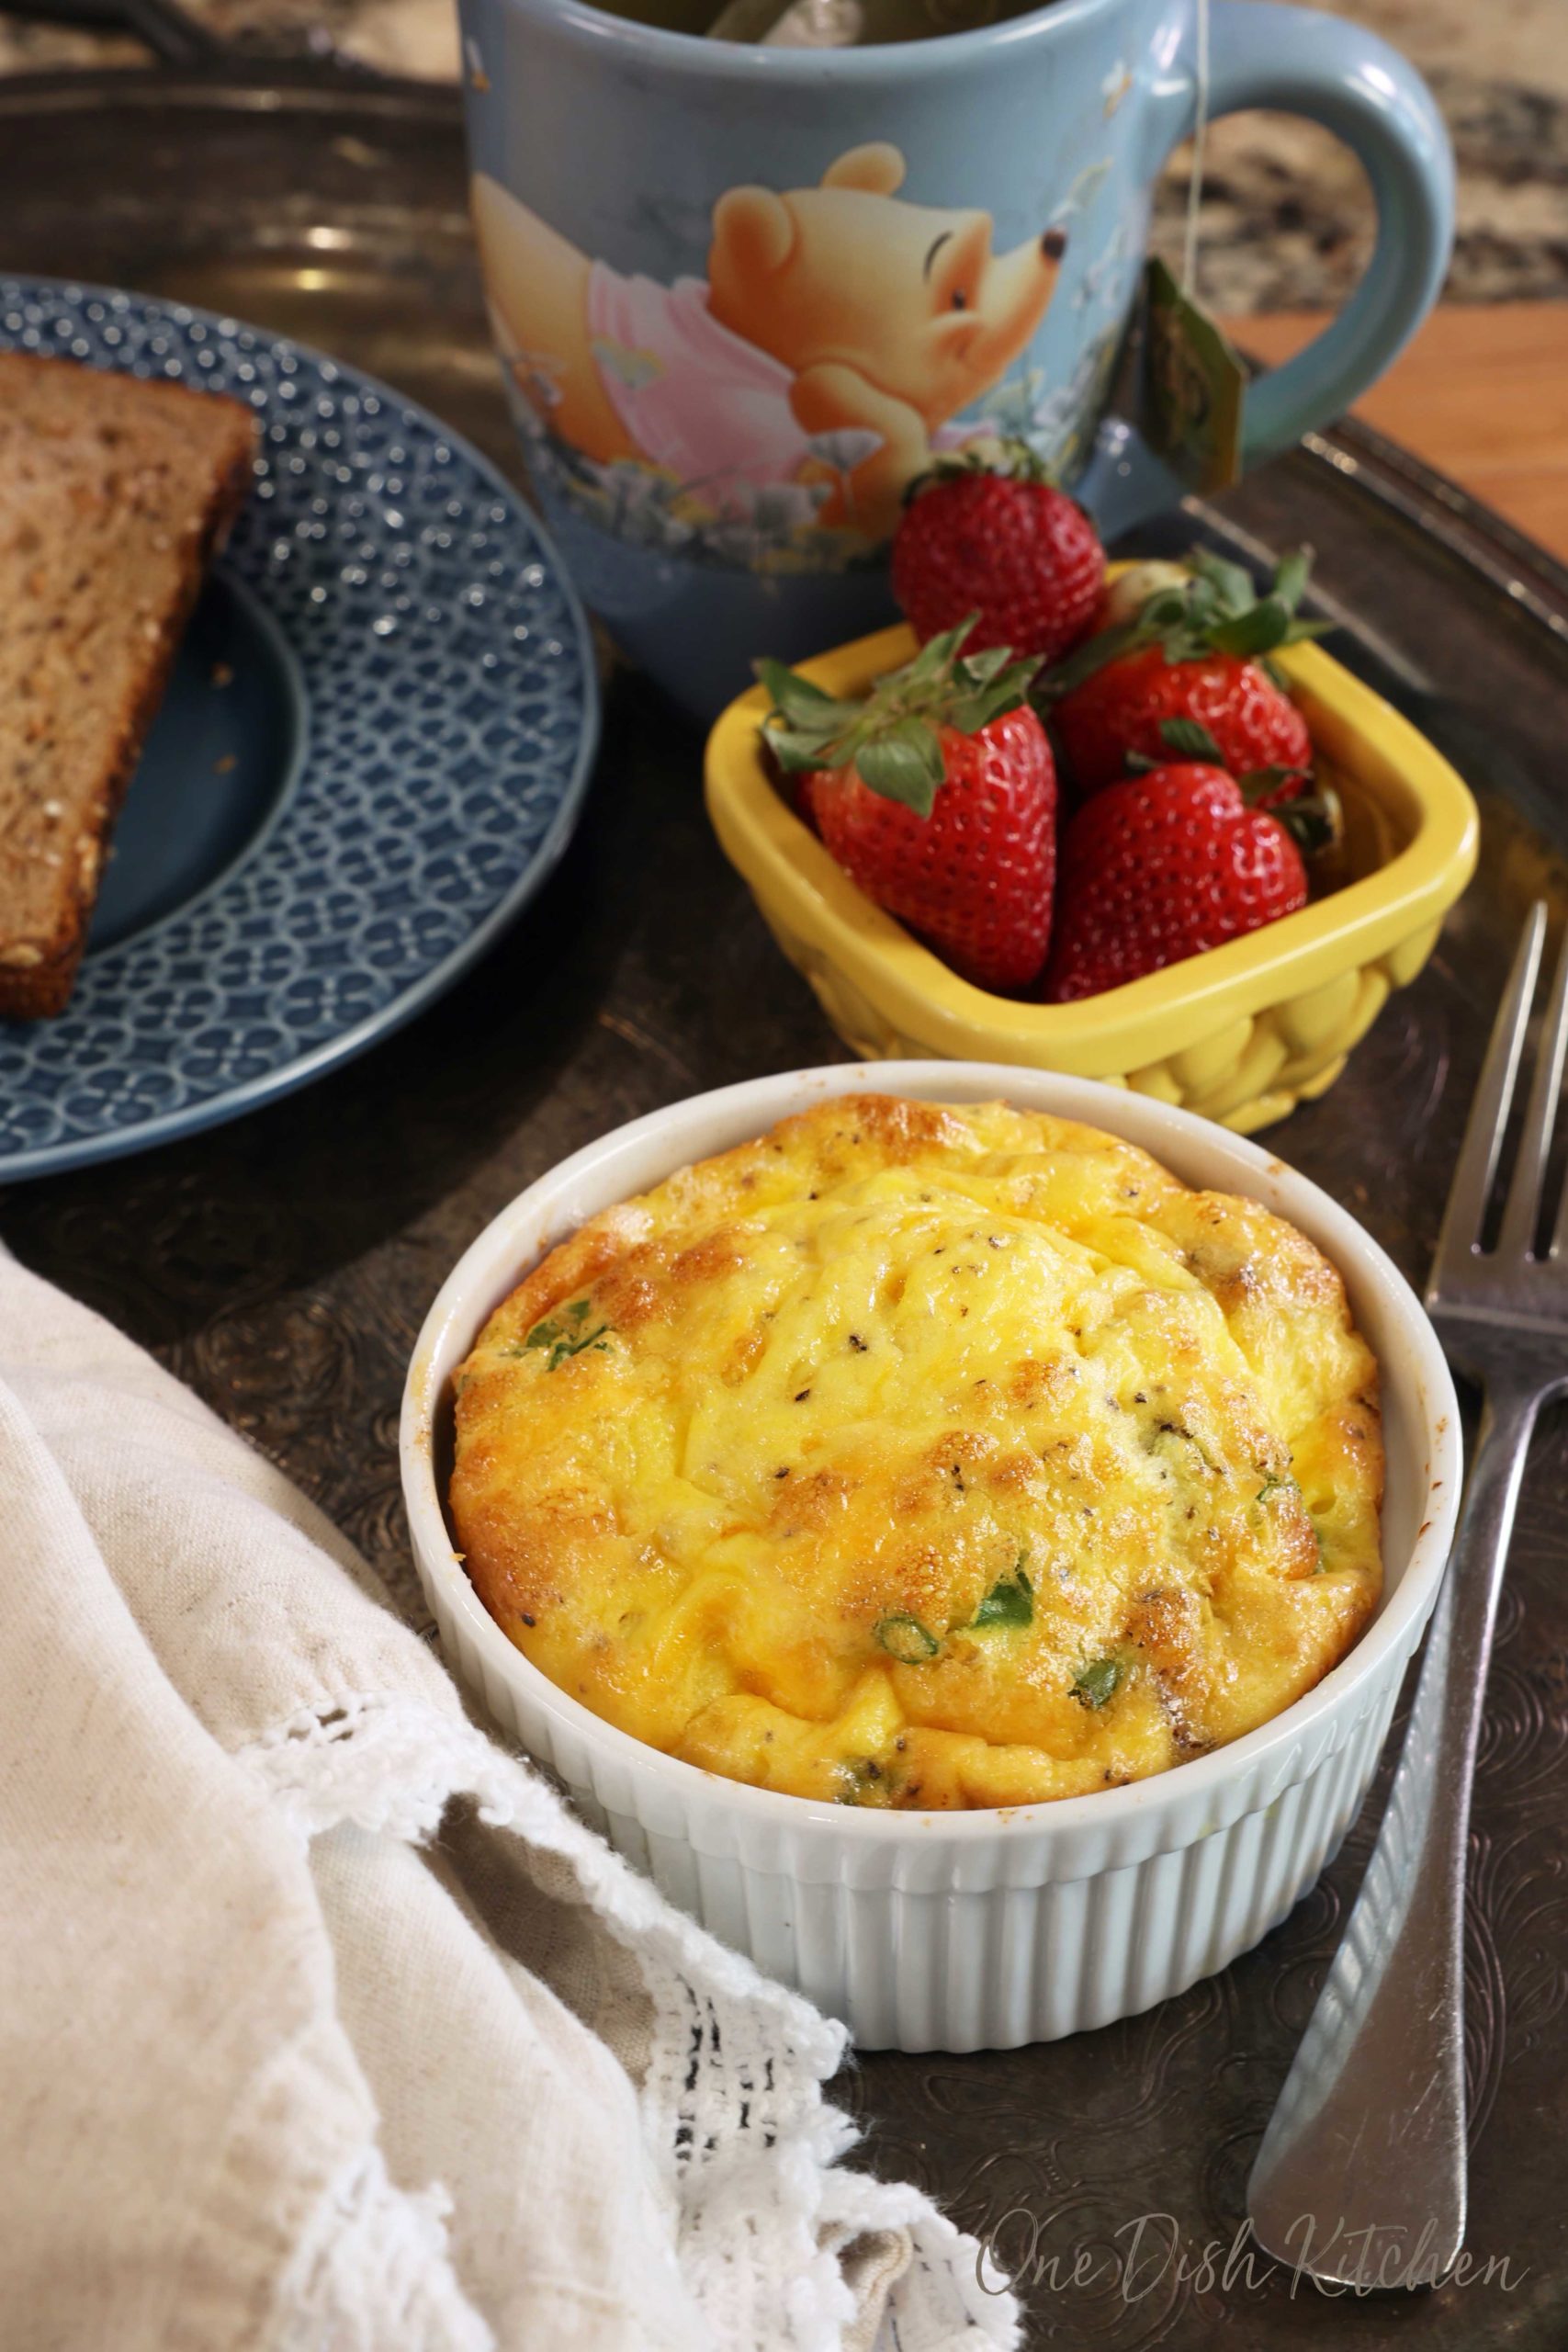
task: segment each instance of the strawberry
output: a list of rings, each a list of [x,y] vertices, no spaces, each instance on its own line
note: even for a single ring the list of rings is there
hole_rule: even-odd
[[[909,663],[881,679],[863,699],[838,701],[775,661],[758,662],[755,669],[773,699],[763,734],[784,770],[799,774],[801,804],[829,852],[873,900],[914,928],[964,976],[991,989],[1020,989],[1037,978],[1049,944],[1055,853],[1055,775],[1049,741],[1025,698],[1037,664],[1013,661],[1005,647],[961,655],[968,621],[931,639]]]
[[[1308,888],[1302,856],[1282,821],[1249,802],[1235,780],[1207,763],[1171,763],[1107,786],[1082,804],[1065,830],[1055,936],[1043,991],[1046,1001],[1062,1002],[1100,993],[1262,926],[1305,905]]]
[[[1055,714],[1059,740],[1077,790],[1089,795],[1128,775],[1135,762],[1193,757],[1240,774],[1271,767],[1301,772],[1310,765],[1313,747],[1304,721],[1293,703],[1251,662],[1221,652],[1173,662],[1158,645],[1125,655],[1097,673],[1062,702]]]
[[[925,641],[976,615],[969,652],[1001,647],[1051,662],[1082,638],[1097,610],[1103,588],[1104,556],[1095,526],[1077,503],[1046,481],[1039,458],[1022,443],[1001,444],[1000,470],[975,459],[948,461],[917,482],[894,538],[891,560],[894,594],[918,636]]]
[[[1312,763],[1312,740],[1301,713],[1264,664],[1277,648],[1322,632],[1325,624],[1299,620],[1296,610],[1311,562],[1304,551],[1281,563],[1269,594],[1258,600],[1243,569],[1197,548],[1190,558],[1193,575],[1181,584],[1157,585],[1134,614],[1093,636],[1042,683],[1072,781],[1080,794],[1093,793],[1141,766],[1179,759],[1210,762],[1236,775],[1270,769],[1304,775]]]

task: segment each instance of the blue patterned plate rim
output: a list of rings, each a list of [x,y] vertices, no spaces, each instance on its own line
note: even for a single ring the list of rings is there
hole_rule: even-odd
[[[0,1182],[118,1157],[226,1122],[309,1083],[389,1035],[453,986],[516,916],[558,863],[579,815],[598,741],[599,696],[591,638],[578,597],[547,532],[494,465],[395,389],[309,345],[192,305],[84,283],[0,274],[0,348],[38,349],[142,375],[164,374],[249,400],[262,432],[257,480],[218,569],[289,652],[288,694],[302,684],[306,707],[295,772],[245,847],[186,902],[86,960],[71,1005],[52,1022],[0,1024]],[[335,888],[321,861],[342,860]]]
[[[309,754],[309,710],[287,639],[269,611],[248,584],[231,575],[221,556],[210,568],[240,606],[247,628],[262,642],[282,676],[283,691],[294,738],[285,757],[281,779],[271,805],[239,849],[178,906],[141,924],[130,936],[89,949],[98,968],[131,948],[161,923],[175,922],[197,909],[226,886],[233,875],[253,859],[264,855],[270,836],[284,817]],[[0,1177],[7,1172],[4,1162],[0,1162]]]

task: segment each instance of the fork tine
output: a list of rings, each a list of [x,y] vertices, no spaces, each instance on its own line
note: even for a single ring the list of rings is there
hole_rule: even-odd
[[[1529,1255],[1533,1243],[1560,1096],[1565,1045],[1568,1041],[1568,940],[1565,936],[1554,975],[1516,1164],[1510,1182],[1497,1246],[1499,1256],[1510,1259]]]
[[[1438,1304],[1445,1277],[1451,1277],[1479,1245],[1483,1217],[1513,1096],[1539,971],[1547,921],[1547,906],[1538,900],[1526,924],[1495,1023],[1448,1200],[1427,1290],[1427,1306]]]
[[[1568,1182],[1565,1182],[1550,1246],[1550,1258],[1559,1260],[1568,1253]],[[1568,992],[1568,981],[1560,970],[1559,988]],[[1568,935],[1565,935],[1562,950],[1563,962],[1568,965]],[[1563,1015],[1563,1028],[1568,1031],[1568,1012]]]

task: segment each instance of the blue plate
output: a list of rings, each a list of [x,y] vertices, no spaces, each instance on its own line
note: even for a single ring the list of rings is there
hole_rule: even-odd
[[[598,730],[597,686],[588,628],[557,556],[519,495],[477,453],[391,390],[306,347],[192,308],[93,288],[0,277],[0,344],[231,393],[256,410],[261,448],[256,484],[199,602],[120,818],[81,976],[68,1009],[51,1022],[0,1023],[0,1181],[107,1159],[223,1121],[302,1084],[379,1040],[453,983],[535,892],[563,850],[581,801]]]

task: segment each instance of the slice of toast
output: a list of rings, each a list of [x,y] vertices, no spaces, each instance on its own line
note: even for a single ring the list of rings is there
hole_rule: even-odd
[[[243,503],[251,481],[256,427],[242,403],[175,384],[93,370],[69,360],[0,351],[0,1017],[33,1018],[60,1012],[70,995],[85,941],[109,834],[209,561]]]

